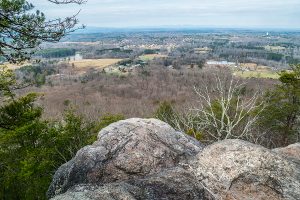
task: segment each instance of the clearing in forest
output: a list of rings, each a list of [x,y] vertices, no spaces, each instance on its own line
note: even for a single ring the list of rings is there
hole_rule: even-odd
[[[169,57],[167,55],[157,54],[145,54],[147,55],[143,55],[139,57],[140,59],[144,61],[148,61],[152,60],[156,58],[164,58]]]
[[[116,64],[122,60],[124,59],[82,59],[84,60],[72,61],[68,62],[75,67],[79,69],[94,68],[98,69],[102,69],[112,65]]]

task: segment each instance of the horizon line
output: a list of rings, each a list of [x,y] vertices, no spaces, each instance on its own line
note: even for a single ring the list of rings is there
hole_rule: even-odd
[[[287,31],[296,32],[300,31],[300,28],[280,27],[235,27],[209,26],[178,25],[164,25],[160,26],[131,26],[117,27],[111,26],[113,27],[103,26],[87,26],[83,29],[80,29],[74,32],[75,34],[79,32],[105,31],[105,28],[107,31],[118,30],[137,30],[142,31],[153,30],[157,31],[162,30],[178,30],[176,31],[185,30],[206,30],[210,29],[217,30],[222,30],[226,31],[227,30],[248,31],[265,31],[270,32],[275,31],[273,32],[283,31]]]

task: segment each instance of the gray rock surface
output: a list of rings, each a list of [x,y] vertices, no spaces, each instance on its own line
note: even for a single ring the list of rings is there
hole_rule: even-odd
[[[59,168],[54,177],[48,192],[49,197],[53,197],[53,200],[74,200],[78,199],[87,200],[129,200],[133,199],[150,200],[165,200],[170,199],[179,200],[199,200],[222,199],[252,200],[263,199],[269,200],[286,199],[300,199],[300,180],[299,145],[295,144],[285,148],[272,150],[240,140],[227,140],[218,142],[204,148],[199,142],[184,134],[176,131],[167,124],[155,119],[135,119],[122,120],[110,125],[99,133],[97,141],[92,145],[81,149],[73,159]]]
[[[79,151],[73,159],[59,168],[54,177],[48,192],[48,196],[53,196],[64,192],[73,186],[80,184],[102,184],[131,179],[141,178],[147,175],[157,173],[167,168],[171,168],[176,166],[181,162],[186,162],[189,158],[193,157],[203,149],[202,145],[194,139],[186,135],[176,131],[170,125],[155,119],[140,119],[134,118],[113,123],[99,132],[98,139],[93,145],[85,147]]]
[[[52,199],[55,200],[95,200],[99,199],[104,200],[116,200],[114,199],[123,200],[132,200],[136,199],[145,200],[161,199],[184,200],[184,199],[191,200],[204,200],[214,199],[208,191],[198,184],[198,183],[194,176],[190,174],[185,170],[181,168],[177,167],[172,169],[166,170],[160,173],[145,177],[141,179],[137,179],[133,180],[116,183],[112,183],[106,184],[102,186],[88,185],[79,185],[72,188],[65,193],[57,196]]]
[[[190,169],[196,175],[198,180],[214,194],[219,199],[223,198],[224,199],[270,199],[274,200],[279,199],[293,199],[295,200],[300,198],[300,165],[291,161],[272,151],[263,147],[239,140],[225,140],[206,147],[202,152],[198,154]]]
[[[273,149],[273,151],[280,154],[286,158],[294,161],[300,163],[300,143],[295,143],[297,144],[293,144],[286,147]]]

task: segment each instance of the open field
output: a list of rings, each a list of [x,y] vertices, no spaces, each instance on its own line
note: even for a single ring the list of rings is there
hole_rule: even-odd
[[[233,74],[236,76],[244,78],[261,78],[278,79],[279,77],[277,71],[272,70],[272,68],[263,65],[259,65],[255,63],[241,63],[239,67],[231,68],[233,70]]]
[[[168,55],[154,54],[146,54],[148,55],[143,55],[139,57],[140,59],[144,61],[148,61],[152,60],[156,58],[166,58],[167,56]]]
[[[280,46],[274,46],[266,45],[268,46],[264,46],[265,50],[274,51],[284,50],[287,48]]]
[[[279,76],[276,72],[270,71],[243,71],[245,72],[241,71],[238,71],[234,72],[234,75],[237,76],[244,78],[263,78],[278,79],[279,77]]]
[[[206,47],[202,48],[194,48],[194,52],[197,54],[205,54],[211,52],[209,51],[213,51],[211,50],[213,49]]]
[[[6,66],[8,69],[15,70],[28,65],[31,65],[31,63],[27,62],[19,64],[12,64],[8,63],[0,64],[0,67],[2,67]]]
[[[109,66],[113,65],[121,61],[123,59],[82,59],[84,60],[72,61],[70,63],[72,66],[73,64],[75,68],[82,69],[91,68],[102,69]]]

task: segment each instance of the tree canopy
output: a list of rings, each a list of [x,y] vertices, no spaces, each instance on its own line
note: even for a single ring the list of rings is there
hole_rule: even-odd
[[[261,130],[260,129],[261,134],[268,138],[270,144],[266,145],[272,147],[285,146],[295,142],[299,142],[300,138],[299,131],[300,122],[299,124],[300,112],[300,65],[292,66],[292,70],[286,71],[282,71],[279,75],[280,84],[276,85],[275,89],[271,90],[267,93],[265,97],[266,101],[266,107],[260,117],[260,123],[259,123]]]
[[[25,0],[0,0],[0,57],[4,57],[8,61],[14,63],[20,62],[29,59],[33,53],[36,47],[37,47],[43,42],[56,42],[58,41],[67,34],[77,29],[78,19],[76,18],[77,14],[63,19],[60,18],[48,20],[43,13],[38,10],[34,10],[34,5],[33,5]],[[81,4],[87,2],[84,0],[47,0],[50,2],[57,4],[67,4],[72,3]]]

